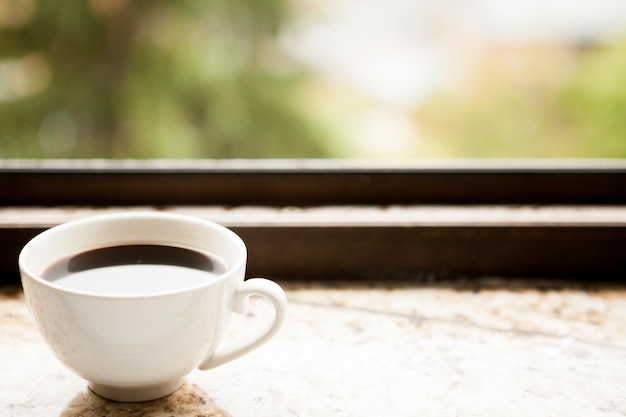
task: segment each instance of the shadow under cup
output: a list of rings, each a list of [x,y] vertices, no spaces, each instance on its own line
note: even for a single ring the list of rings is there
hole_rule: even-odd
[[[256,278],[245,281],[246,248],[243,242],[235,233],[224,227],[199,218],[170,214],[149,212],[96,216],[67,223],[51,228],[32,239],[20,253],[19,263],[26,300],[41,334],[59,360],[78,375],[89,381],[90,388],[100,396],[119,401],[145,401],[168,395],[179,387],[188,373],[195,368],[209,369],[242,355],[266,342],[278,331],[284,319],[286,297],[278,285],[265,279]],[[42,274],[50,265],[67,256],[106,247],[136,244],[181,247],[211,254],[225,261],[226,271],[199,284],[168,290],[110,294],[67,288],[42,278]],[[274,305],[276,314],[273,322],[251,339],[229,347],[218,349],[232,311],[243,312],[247,299],[251,294],[268,298]]]

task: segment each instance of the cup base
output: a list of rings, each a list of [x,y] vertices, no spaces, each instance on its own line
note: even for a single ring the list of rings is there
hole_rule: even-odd
[[[118,402],[141,402],[153,400],[161,398],[171,394],[179,388],[185,380],[182,379],[171,381],[159,384],[155,384],[142,386],[117,386],[94,383],[89,383],[89,388],[96,394],[101,397]]]

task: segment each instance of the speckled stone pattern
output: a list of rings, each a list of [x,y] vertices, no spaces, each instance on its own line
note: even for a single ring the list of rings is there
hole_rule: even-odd
[[[186,383],[178,390],[171,395],[157,400],[139,403],[122,403],[106,400],[87,390],[77,394],[60,415],[60,417],[153,417],[176,416],[215,417],[228,417],[228,413],[218,407],[198,385]]]
[[[277,337],[259,349],[235,361],[207,372],[193,371],[181,389],[169,397],[146,403],[116,403],[100,398],[87,389],[86,382],[69,372],[53,357],[32,326],[21,291],[6,289],[0,299],[0,417],[180,416],[289,417],[320,416],[491,416],[612,417],[626,414],[626,287],[527,282],[505,283],[486,279],[466,285],[330,285],[320,286],[291,284],[286,288],[290,304],[287,321]],[[255,298],[248,313],[235,317],[226,343],[242,338],[272,318],[272,307]]]

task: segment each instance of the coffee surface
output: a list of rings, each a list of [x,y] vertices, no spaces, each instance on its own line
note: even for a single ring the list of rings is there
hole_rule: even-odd
[[[125,245],[102,248],[75,254],[59,260],[48,267],[41,275],[44,279],[64,288],[91,293],[111,295],[131,295],[150,294],[175,291],[200,285],[216,278],[227,271],[226,263],[215,255],[183,248],[159,245]]]

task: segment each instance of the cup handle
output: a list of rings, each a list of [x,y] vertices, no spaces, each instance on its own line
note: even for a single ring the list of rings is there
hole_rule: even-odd
[[[287,299],[285,294],[281,287],[272,281],[262,278],[252,278],[241,283],[235,293],[233,301],[232,311],[241,314],[246,310],[248,300],[250,296],[260,296],[266,298],[274,305],[275,313],[273,321],[266,329],[256,336],[225,348],[221,348],[216,352],[205,359],[198,367],[201,371],[213,368],[235,359],[257,348],[272,338],[278,332],[284,321],[286,313],[287,303]]]

